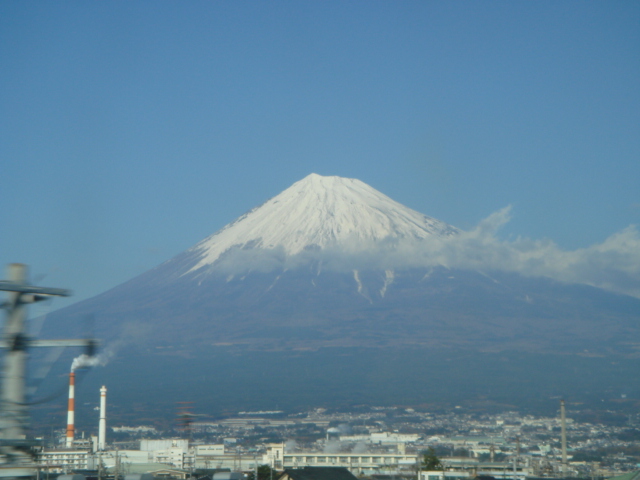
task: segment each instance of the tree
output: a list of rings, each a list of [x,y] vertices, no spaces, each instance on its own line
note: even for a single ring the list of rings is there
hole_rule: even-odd
[[[429,447],[429,448],[423,455],[423,459],[421,465],[422,470],[431,471],[440,470],[444,469],[443,465],[438,456],[437,456],[433,447]]]
[[[258,467],[258,480],[271,480],[277,478],[277,471],[272,469],[269,465],[262,465]],[[248,476],[248,480],[255,480],[255,472],[251,472]]]

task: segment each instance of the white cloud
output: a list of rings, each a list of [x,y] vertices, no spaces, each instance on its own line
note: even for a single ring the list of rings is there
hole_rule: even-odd
[[[563,250],[550,240],[534,240],[526,238],[518,238],[514,241],[500,240],[497,236],[498,229],[510,220],[510,208],[508,207],[493,214],[481,222],[475,229],[461,234],[445,244],[437,244],[427,249],[427,257],[432,255],[440,260],[438,263],[457,268],[492,269],[514,272],[529,276],[543,276],[570,283],[581,283],[640,298],[640,236],[636,227],[632,226],[612,235],[603,242],[589,247],[575,250]]]

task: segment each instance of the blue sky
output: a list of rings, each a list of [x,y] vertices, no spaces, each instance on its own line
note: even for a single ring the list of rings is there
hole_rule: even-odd
[[[174,256],[310,173],[358,178],[409,207],[466,230],[511,204],[510,219],[497,234],[505,241],[522,237],[536,241],[551,240],[562,251],[574,252],[593,247],[640,220],[640,2],[469,2],[288,1],[266,2],[150,2],[0,2],[0,263],[29,263],[34,282],[76,291],[75,301],[100,293]]]

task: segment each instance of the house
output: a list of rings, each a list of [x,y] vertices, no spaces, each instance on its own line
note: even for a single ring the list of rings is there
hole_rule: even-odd
[[[276,480],[358,480],[346,467],[305,467],[298,469],[285,469]]]

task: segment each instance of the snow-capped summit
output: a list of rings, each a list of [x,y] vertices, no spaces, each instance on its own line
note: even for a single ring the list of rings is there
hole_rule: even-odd
[[[215,262],[230,249],[249,249],[278,250],[289,257],[305,251],[340,247],[348,243],[351,248],[382,241],[399,239],[420,240],[434,236],[447,237],[457,233],[457,229],[441,221],[431,218],[404,206],[359,180],[332,176],[323,176],[312,173],[276,196],[250,211],[190,249],[200,258],[192,271]]]

